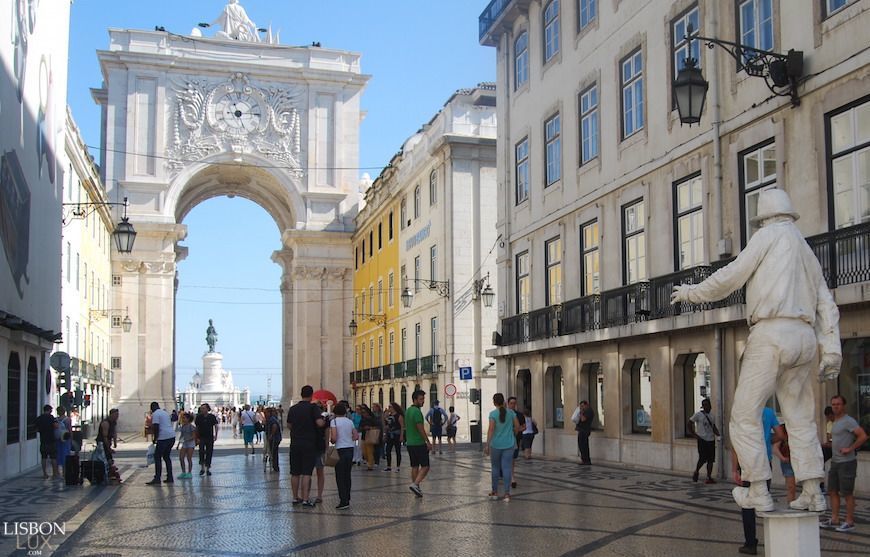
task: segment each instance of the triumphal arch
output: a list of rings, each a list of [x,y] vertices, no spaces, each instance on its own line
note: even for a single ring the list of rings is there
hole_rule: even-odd
[[[92,95],[102,109],[101,166],[110,200],[129,199],[128,216],[138,233],[132,254],[113,254],[113,308],[125,308],[134,323],[131,332],[113,334],[112,356],[122,428],[138,427],[150,401],[174,404],[174,336],[176,265],[186,256],[184,216],[198,203],[216,196],[242,196],[264,207],[281,231],[282,248],[272,255],[283,271],[281,283],[283,327],[283,402],[287,403],[305,383],[344,394],[343,370],[350,370],[351,340],[346,332],[352,309],[352,253],[350,238],[358,203],[360,96],[369,77],[361,73],[359,54],[314,46],[293,47],[279,44],[270,31],[256,28],[233,1],[213,25],[218,30],[208,38],[197,27],[186,36],[169,32],[109,29],[110,47],[97,53],[105,81]],[[226,226],[243,228],[244,223],[229,221]]]

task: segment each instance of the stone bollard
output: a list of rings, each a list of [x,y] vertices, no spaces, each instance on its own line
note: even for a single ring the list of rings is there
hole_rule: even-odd
[[[819,513],[805,511],[777,510],[770,512],[757,512],[758,516],[764,519],[765,556],[770,557],[820,557],[820,542]]]

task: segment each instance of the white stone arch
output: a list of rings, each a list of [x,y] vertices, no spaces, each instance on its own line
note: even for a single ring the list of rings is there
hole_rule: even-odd
[[[163,207],[162,216],[166,221],[180,223],[193,208],[205,200],[221,196],[239,196],[254,202],[271,215],[281,233],[289,229],[305,227],[303,219],[305,215],[304,201],[300,192],[301,181],[293,171],[275,166],[273,162],[255,155],[245,154],[242,163],[237,160],[238,155],[226,152],[211,156],[189,165],[171,180]]]

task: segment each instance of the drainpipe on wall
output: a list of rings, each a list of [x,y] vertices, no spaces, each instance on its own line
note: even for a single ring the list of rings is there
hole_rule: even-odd
[[[711,58],[711,74],[715,82],[712,93],[713,156],[713,164],[714,168],[712,205],[717,211],[716,227],[717,249],[717,255],[720,260],[729,257],[732,251],[731,239],[724,236],[723,184],[723,178],[721,148],[721,132],[720,83],[718,68],[718,51],[713,51]],[[712,36],[718,36],[718,25],[717,8],[713,6],[710,24]]]

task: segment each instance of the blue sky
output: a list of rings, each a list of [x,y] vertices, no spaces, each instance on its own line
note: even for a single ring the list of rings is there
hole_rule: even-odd
[[[478,16],[488,2],[484,0],[239,0],[257,26],[280,30],[281,44],[306,45],[317,40],[324,47],[361,52],[363,72],[372,76],[363,96],[362,107],[368,113],[361,127],[360,172],[377,173],[399,149],[404,141],[432,117],[455,90],[495,79],[495,49],[478,46]],[[187,215],[189,257],[179,265],[180,282],[177,313],[177,386],[184,386],[201,363],[208,318],[213,318],[219,334],[218,349],[224,356],[224,367],[233,371],[237,385],[250,386],[255,397],[266,392],[266,377],[272,376],[272,394],[280,394],[281,380],[279,267],[270,260],[271,253],[280,247],[279,230],[263,209],[243,199],[216,198],[202,203]],[[199,22],[213,22],[227,1],[223,0],[151,0],[135,2],[126,0],[76,0],[72,5],[68,102],[88,146],[100,145],[99,112],[90,95],[90,88],[102,85],[95,50],[107,48],[109,27],[147,29],[162,26],[168,31],[186,35]]]

